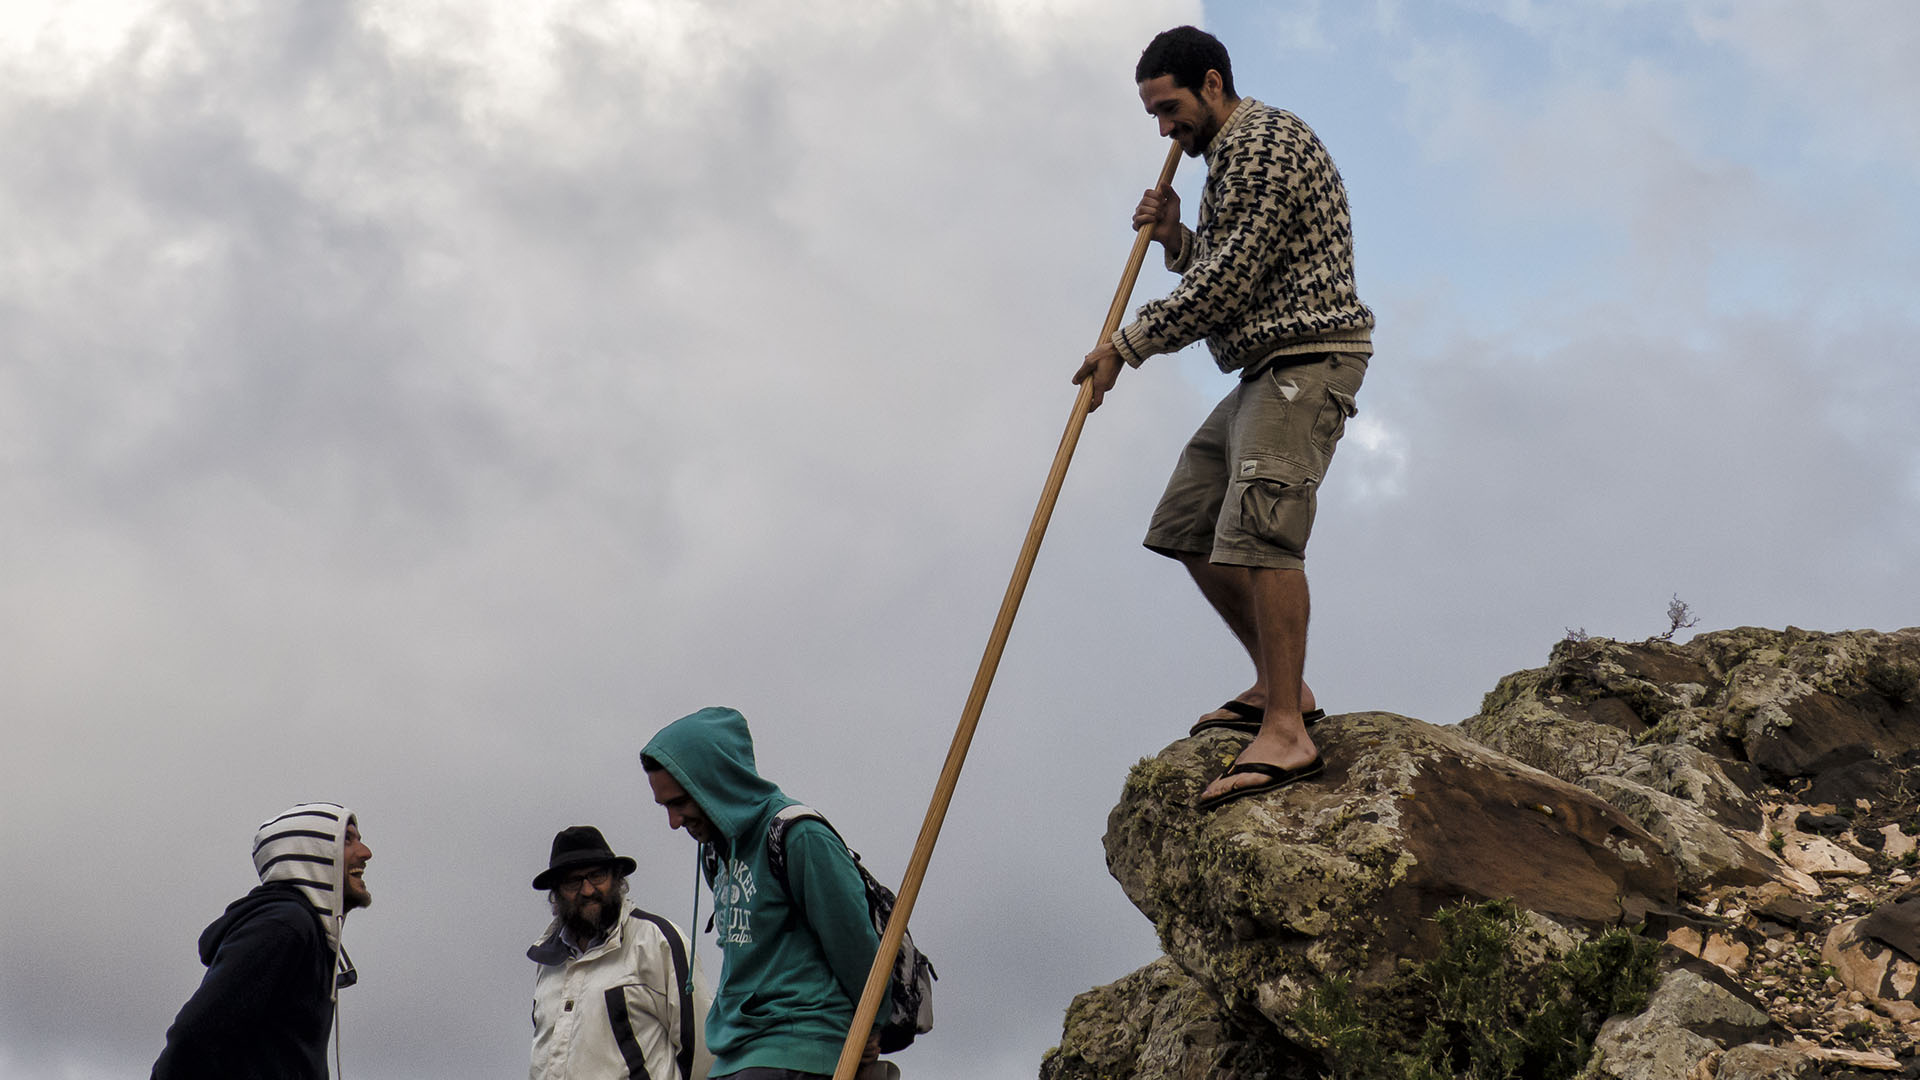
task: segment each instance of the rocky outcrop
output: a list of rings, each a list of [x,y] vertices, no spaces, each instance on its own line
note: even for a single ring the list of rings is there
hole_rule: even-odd
[[[1554,646],[1547,667],[1508,675],[1486,696],[1481,712],[1462,724],[1472,738],[1575,783],[1596,776],[1618,776],[1687,800],[1723,826],[1751,830],[1759,823],[1752,793],[1762,784],[1871,783],[1875,772],[1861,764],[1900,755],[1920,743],[1920,627],[1891,633],[1864,631],[1835,634],[1743,628],[1699,635],[1685,644],[1569,638]]]
[[[1506,676],[1463,727],[1472,738],[1602,794],[1665,843],[1687,892],[1788,878],[1810,893],[1811,883],[1782,871],[1782,861],[1804,874],[1836,852],[1822,844],[1774,846],[1755,792],[1777,789],[1848,801],[1885,792],[1896,777],[1890,762],[1920,745],[1920,629],[1836,634],[1741,629],[1699,635],[1686,644],[1569,638],[1555,646],[1546,667]],[[1801,833],[1796,827],[1777,831],[1790,838]]]
[[[1108,866],[1129,897],[1155,923],[1167,954],[1232,1006],[1256,1012],[1281,1033],[1292,1035],[1292,1016],[1306,995],[1336,976],[1375,986],[1391,978],[1402,960],[1431,954],[1434,913],[1448,903],[1507,897],[1548,924],[1572,930],[1634,922],[1675,900],[1674,866],[1651,836],[1594,794],[1475,744],[1460,732],[1383,712],[1332,717],[1314,730],[1328,769],[1322,777],[1204,814],[1192,809],[1193,798],[1245,744],[1246,737],[1216,732],[1180,741],[1134,769],[1108,822]]]
[[[1245,736],[1217,732],[1180,740],[1132,769],[1108,826],[1109,869],[1157,929],[1167,956],[1127,978],[1079,997],[1042,1073],[1051,1080],[1374,1074],[1574,1075],[1628,1079],[1842,1075],[1835,1070],[1920,1070],[1920,898],[1920,850],[1920,629],[1836,634],[1746,629],[1703,634],[1686,643],[1565,640],[1544,667],[1503,678],[1474,718],[1449,728],[1381,712],[1331,717],[1313,730],[1328,767],[1319,778],[1198,814],[1191,800],[1244,746]],[[1601,978],[1622,957],[1619,926],[1636,926],[1667,949],[1653,996]],[[1558,1031],[1550,1069],[1529,1049],[1472,1034],[1501,1028]],[[1473,978],[1494,979],[1485,991],[1446,990],[1477,949],[1499,955]]]
[[[1041,1065],[1040,1080],[1224,1080],[1315,1076],[1309,1058],[1270,1037],[1250,1037],[1227,1015],[1218,1002],[1168,958],[1163,957],[1119,981],[1081,994],[1069,1008],[1062,1043],[1047,1053]]]

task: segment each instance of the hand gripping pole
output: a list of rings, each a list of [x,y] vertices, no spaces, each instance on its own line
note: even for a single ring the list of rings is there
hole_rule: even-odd
[[[884,931],[835,1072],[833,1080],[854,1080],[881,1000],[988,693],[1091,404],[1092,379],[1083,381],[1005,594],[902,883],[893,913]],[[1152,222],[1140,227],[1096,345],[1109,339],[1120,325],[1151,239]],[[1156,186],[1165,189],[1177,169],[1182,148],[1176,143],[1170,147]]]

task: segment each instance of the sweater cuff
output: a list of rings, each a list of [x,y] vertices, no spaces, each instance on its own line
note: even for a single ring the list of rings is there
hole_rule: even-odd
[[[1137,327],[1137,323],[1132,326],[1121,328],[1114,333],[1110,340],[1121,357],[1130,367],[1139,368],[1147,357],[1135,347],[1129,337],[1129,332]]]
[[[1165,250],[1164,265],[1168,271],[1182,274],[1192,260],[1193,235],[1192,230],[1182,224],[1178,245]]]

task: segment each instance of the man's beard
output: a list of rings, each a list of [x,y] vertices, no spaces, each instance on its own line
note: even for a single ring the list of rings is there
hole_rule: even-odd
[[[598,904],[597,913],[591,917],[583,913],[586,898],[578,897],[571,900],[555,894],[554,901],[555,911],[574,941],[584,943],[603,937],[619,921],[627,883],[622,879],[594,895],[593,901]]]
[[[1208,112],[1202,117],[1201,121],[1189,130],[1192,137],[1190,148],[1185,148],[1186,157],[1196,158],[1201,157],[1223,125]]]

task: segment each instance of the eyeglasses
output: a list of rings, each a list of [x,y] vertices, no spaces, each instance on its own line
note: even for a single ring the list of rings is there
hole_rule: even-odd
[[[602,889],[608,886],[612,879],[611,867],[601,866],[570,874],[558,880],[556,886],[559,891],[567,893],[577,892],[584,883],[590,883],[597,889]]]

